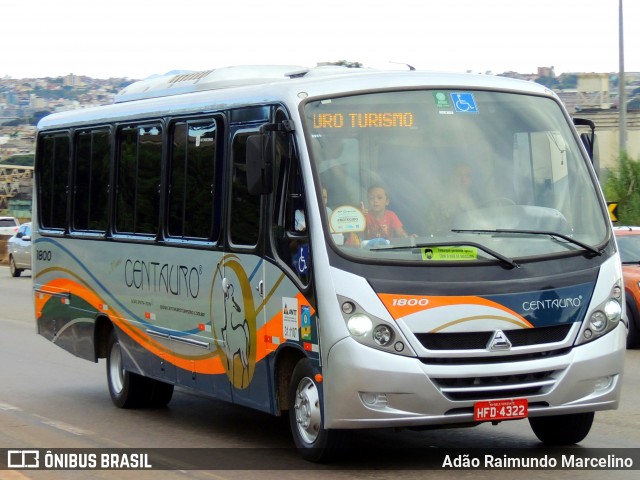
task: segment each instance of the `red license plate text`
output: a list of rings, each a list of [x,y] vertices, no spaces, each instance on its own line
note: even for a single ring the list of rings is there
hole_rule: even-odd
[[[483,401],[474,403],[474,421],[480,421],[507,420],[527,417],[528,413],[528,403],[527,399],[511,399],[507,400]]]

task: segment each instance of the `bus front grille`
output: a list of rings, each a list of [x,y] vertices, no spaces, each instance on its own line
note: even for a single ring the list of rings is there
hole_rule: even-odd
[[[465,350],[486,349],[495,331],[482,331],[477,332],[434,333],[416,333],[415,336],[426,349],[433,350]],[[551,343],[562,342],[568,334],[573,324],[564,324],[555,326],[520,329],[508,330],[502,330],[511,343],[512,347],[532,346]]]
[[[483,400],[502,398],[514,398],[541,394],[547,392],[556,382],[554,370],[538,372],[499,376],[455,378],[430,378],[448,399],[456,401]]]

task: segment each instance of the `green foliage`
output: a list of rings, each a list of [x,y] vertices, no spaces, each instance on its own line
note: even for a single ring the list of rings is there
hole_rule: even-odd
[[[640,225],[640,160],[633,160],[627,154],[623,152],[620,157],[617,167],[611,170],[608,175],[603,186],[603,187],[608,202],[618,202],[617,216],[619,224],[626,225]]]
[[[559,80],[554,77],[544,76],[542,76],[535,79],[535,82],[543,85],[550,89],[557,88],[559,84]]]
[[[0,162],[4,165],[27,166],[34,166],[35,159],[34,155],[14,155]]]

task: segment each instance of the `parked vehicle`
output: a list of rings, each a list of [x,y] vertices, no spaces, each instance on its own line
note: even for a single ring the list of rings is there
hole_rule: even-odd
[[[13,217],[6,217],[2,216],[4,217],[0,217],[0,235],[13,235],[17,232],[20,225],[19,221]]]
[[[24,270],[31,270],[32,266],[31,261],[31,223],[30,222],[21,225],[15,235],[9,239],[8,244],[10,270],[12,277],[19,277]]]
[[[626,316],[628,320],[628,325],[627,348],[636,348],[640,346],[640,237],[640,227],[623,226],[614,228],[614,232],[616,236],[621,258],[625,288],[626,296]]]

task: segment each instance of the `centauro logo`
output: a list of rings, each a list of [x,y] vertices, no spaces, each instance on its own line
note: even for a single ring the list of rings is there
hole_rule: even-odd
[[[538,300],[523,302],[522,307],[524,311],[530,311],[550,309],[554,309],[577,308],[581,306],[582,296],[571,298],[562,298]]]
[[[158,262],[141,260],[127,259],[124,266],[124,276],[127,287],[142,290],[171,294],[176,296],[187,295],[193,298],[197,298],[199,294],[200,284],[200,276],[202,273],[202,265],[198,268],[191,266],[168,264],[162,264]]]

